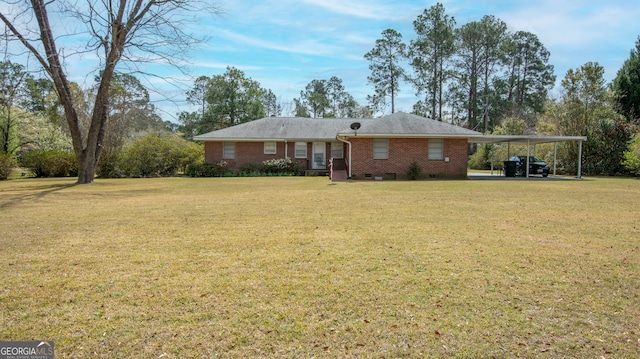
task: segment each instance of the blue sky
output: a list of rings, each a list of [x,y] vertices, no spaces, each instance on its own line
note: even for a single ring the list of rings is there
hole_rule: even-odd
[[[346,89],[362,105],[366,105],[366,96],[374,91],[367,83],[368,63],[362,56],[372,48],[383,30],[391,28],[400,32],[407,43],[415,37],[412,23],[419,14],[436,3],[431,1],[397,0],[216,0],[225,13],[219,16],[207,16],[200,14],[189,31],[208,37],[208,41],[188,54],[191,61],[185,65],[188,75],[167,67],[157,66],[150,70],[165,78],[173,78],[170,84],[158,78],[148,77],[142,81],[158,90],[152,96],[163,118],[174,121],[178,112],[191,109],[185,101],[185,92],[191,88],[194,78],[203,75],[210,76],[224,73],[227,66],[237,67],[264,87],[272,90],[286,107],[312,79],[342,78]],[[485,15],[493,15],[505,22],[512,32],[523,30],[536,34],[551,54],[550,63],[554,65],[558,84],[570,68],[577,68],[589,61],[597,62],[605,68],[605,79],[610,82],[627,57],[640,33],[640,6],[636,0],[612,0],[606,1],[580,0],[561,1],[553,0],[509,1],[503,0],[447,0],[442,2],[448,14],[454,17],[458,26],[481,19]],[[404,83],[397,104],[397,110],[409,111],[417,100],[414,89]],[[71,79],[83,83],[92,78],[76,66],[92,60],[88,57],[78,62],[69,62],[73,68],[68,71],[85,76]]]
[[[225,1],[219,2],[225,13],[221,16],[202,20],[199,29],[210,38],[203,47],[193,53],[193,61],[187,68],[193,76],[222,74],[228,66],[238,67],[264,87],[272,90],[284,104],[290,103],[311,80],[336,76],[342,79],[347,91],[353,95],[359,103],[366,104],[366,96],[374,91],[367,83],[368,63],[363,57],[374,45],[383,30],[392,28],[400,32],[407,43],[415,37],[412,23],[418,15],[436,3],[429,1],[395,0],[266,0],[262,1]],[[493,15],[504,21],[512,32],[523,30],[536,34],[551,54],[550,63],[554,65],[558,84],[570,68],[577,68],[589,61],[597,62],[604,67],[606,81],[612,80],[632,49],[640,32],[640,6],[636,0],[582,1],[578,0],[566,1],[548,0],[526,1],[451,0],[442,2],[448,14],[454,17],[458,26],[481,19],[485,15]],[[409,112],[416,98],[414,89],[406,84],[401,88],[398,109]],[[173,105],[159,104],[170,115],[190,108],[178,100],[176,110]],[[180,92],[174,89],[176,101]]]

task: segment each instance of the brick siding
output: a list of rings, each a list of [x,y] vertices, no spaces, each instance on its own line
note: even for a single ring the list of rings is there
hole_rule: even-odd
[[[449,162],[443,160],[428,160],[428,139],[422,138],[415,139],[399,138],[389,138],[389,159],[373,159],[373,138],[351,138],[353,159],[352,164],[352,176],[356,179],[364,179],[366,174],[372,177],[383,177],[387,174],[395,174],[395,178],[406,179],[409,166],[415,161],[422,170],[421,177],[465,177],[467,172],[468,143],[466,139],[444,139],[443,157],[448,158]]]
[[[406,179],[408,168],[414,160],[422,170],[421,177],[465,177],[467,172],[468,148],[468,139],[444,139],[443,157],[450,160],[428,160],[428,143],[429,139],[421,138],[416,139],[394,138],[389,139],[389,154],[388,159],[373,159],[373,138],[351,138],[353,159],[352,164],[352,174],[355,179],[364,179],[366,174],[370,174],[372,178],[393,173],[397,179]],[[230,170],[237,171],[244,163],[261,163],[265,160],[285,157],[285,142],[277,142],[277,154],[264,154],[264,142],[235,142],[235,159],[224,159],[223,154],[223,142],[206,141],[205,146],[205,160],[211,162],[226,161]],[[300,164],[303,170],[310,169],[312,158],[312,142],[307,142],[307,159],[295,159],[295,142],[287,142],[287,156]],[[331,154],[330,143],[326,143],[327,162]],[[345,144],[344,151],[345,159],[348,155],[348,149]]]
[[[226,161],[229,169],[233,171],[238,171],[242,165],[249,163],[260,164],[265,160],[289,157],[295,162],[299,164],[302,170],[306,170],[311,168],[312,154],[312,142],[307,142],[307,158],[295,158],[295,142],[286,142],[286,153],[285,151],[285,142],[276,142],[276,154],[264,154],[264,142],[235,142],[235,159],[229,159],[223,158],[223,142],[205,141],[205,161],[214,163],[222,160]],[[329,159],[331,150],[330,143],[326,143],[326,157],[327,164]]]

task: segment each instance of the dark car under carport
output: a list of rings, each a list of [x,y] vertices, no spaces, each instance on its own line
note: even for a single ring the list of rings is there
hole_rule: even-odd
[[[529,170],[528,175],[541,175],[546,178],[549,174],[550,169],[548,165],[543,161],[534,156],[529,156]],[[527,162],[527,156],[513,156],[508,160],[516,163],[516,174],[524,177],[527,176],[526,166]]]

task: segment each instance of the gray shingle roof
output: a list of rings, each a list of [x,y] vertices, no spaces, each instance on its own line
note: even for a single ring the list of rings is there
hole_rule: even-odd
[[[357,131],[357,136],[383,136],[387,137],[396,136],[419,137],[471,137],[482,136],[482,133],[471,130],[443,122],[432,120],[419,116],[402,112],[398,112],[369,122],[354,120],[351,122],[361,122],[361,126]],[[355,135],[356,131],[347,128],[339,132],[340,135]]]
[[[268,117],[264,118],[193,137],[197,140],[238,140],[242,141],[263,140],[276,140],[280,139],[295,140],[335,140],[336,135],[341,129],[348,128],[350,124],[354,122],[354,119],[312,118],[288,117]]]
[[[378,119],[324,118],[274,117],[268,117],[193,137],[195,140],[208,141],[243,141],[292,140],[330,141],[334,140],[338,134],[348,137],[355,135],[355,131],[350,129],[350,125],[358,121],[361,125],[356,134],[362,137],[372,136],[370,137],[381,136],[390,137],[394,136],[421,137],[470,137],[481,136],[481,133],[445,123],[406,113],[399,112]]]

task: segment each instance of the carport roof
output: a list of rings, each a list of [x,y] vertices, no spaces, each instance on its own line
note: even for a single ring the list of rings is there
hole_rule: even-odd
[[[475,143],[496,143],[529,144],[535,145],[536,144],[570,141],[586,141],[588,137],[582,136],[549,136],[527,135],[484,135],[480,137],[470,137],[468,142]]]

